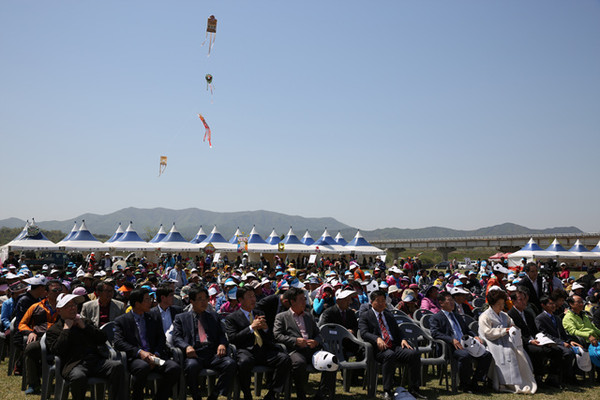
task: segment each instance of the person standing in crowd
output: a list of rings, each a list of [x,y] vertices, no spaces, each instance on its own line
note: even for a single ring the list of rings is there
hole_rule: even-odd
[[[376,290],[371,293],[371,308],[360,313],[359,322],[359,328],[361,337],[372,345],[375,353],[375,359],[382,364],[384,399],[391,400],[394,396],[394,375],[398,363],[405,364],[410,371],[409,391],[415,398],[426,399],[419,391],[420,381],[420,354],[409,345],[402,335],[393,315],[387,308],[386,296],[384,291]]]
[[[291,360],[289,356],[275,345],[272,328],[268,326],[263,312],[255,309],[256,303],[256,298],[253,288],[239,287],[236,294],[241,306],[241,308],[229,315],[226,320],[226,332],[230,342],[237,347],[236,354],[240,385],[245,400],[252,400],[252,395],[250,390],[251,370],[256,365],[264,365],[274,368],[275,372],[268,392],[264,400],[277,400],[284,389],[287,378],[291,370]]]
[[[209,299],[208,291],[204,287],[192,286],[189,292],[189,297],[192,310],[178,314],[174,319],[172,336],[174,345],[182,350],[185,358],[184,371],[187,385],[193,400],[200,400],[200,393],[198,385],[199,373],[201,369],[209,368],[218,371],[218,381],[214,392],[209,395],[208,400],[216,400],[219,394],[227,396],[235,377],[236,367],[235,361],[227,355],[228,342],[222,328],[221,322],[216,314],[207,310]]]
[[[441,292],[438,297],[441,310],[430,318],[430,331],[433,338],[442,340],[447,343],[451,351],[453,357],[458,363],[460,385],[459,390],[468,393],[477,392],[481,391],[478,382],[485,383],[488,370],[493,360],[490,353],[486,350],[481,356],[477,357],[472,356],[461,344],[461,340],[464,335],[470,335],[483,344],[477,333],[470,330],[467,326],[462,317],[454,312],[456,304],[452,295],[447,292]],[[473,374],[473,363],[477,363],[477,368]]]
[[[124,374],[123,365],[119,361],[106,359],[97,348],[106,344],[106,335],[95,326],[93,322],[88,319],[82,319],[77,313],[77,304],[83,301],[83,297],[71,294],[61,294],[58,299],[57,308],[59,317],[57,321],[47,332],[46,343],[50,353],[57,355],[62,361],[62,369],[58,373],[68,380],[73,400],[84,400],[87,386],[87,379],[91,377],[106,378],[109,383],[109,400],[125,400],[124,391],[121,389],[124,383]]]
[[[131,399],[136,400],[143,400],[143,391],[147,377],[152,372],[158,372],[161,376],[156,395],[157,400],[167,400],[174,385],[178,382],[181,370],[177,363],[169,359],[169,351],[167,347],[161,321],[149,313],[152,301],[147,288],[136,288],[130,293],[129,300],[132,308],[131,312],[122,315],[115,320],[115,334],[114,345],[115,349],[126,353],[128,366],[132,379],[132,390]]]
[[[292,364],[292,378],[295,385],[298,400],[306,400],[306,385],[308,380],[307,365],[311,362],[313,354],[321,347],[322,340],[319,329],[311,315],[305,312],[306,304],[306,298],[303,290],[292,286],[284,295],[290,303],[290,309],[277,315],[275,319],[274,330],[275,340],[285,345],[288,350]],[[333,399],[335,394],[335,373],[323,371],[321,375],[321,379],[318,392],[314,399]]]
[[[95,293],[96,299],[84,303],[81,310],[81,316],[92,321],[96,327],[100,327],[109,322],[113,321],[125,312],[125,304],[118,300],[113,299],[114,291],[114,286],[106,281],[101,281],[96,284]]]
[[[518,286],[524,287],[528,290],[529,296],[529,302],[535,314],[537,315],[542,311],[541,306],[539,299],[543,294],[543,281],[541,276],[539,276],[537,264],[532,262],[528,262],[525,266],[523,270],[526,274],[524,278],[519,281]]]
[[[188,280],[184,268],[183,264],[181,262],[177,262],[174,268],[169,271],[168,275],[168,279],[173,280],[177,289],[188,284]]]

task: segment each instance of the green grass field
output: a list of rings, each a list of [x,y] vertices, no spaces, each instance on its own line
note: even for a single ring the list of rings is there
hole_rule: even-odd
[[[510,394],[491,393],[487,394],[472,394],[454,393],[446,391],[444,386],[438,385],[438,379],[429,374],[426,385],[421,391],[430,399],[438,399],[442,400],[449,399],[474,400],[483,398],[493,400],[502,400],[515,399],[518,395]],[[596,400],[600,398],[600,384],[591,384],[587,382],[578,387],[569,387],[565,390],[549,389],[542,388],[532,397],[536,399],[573,400],[583,400],[585,399]],[[30,400],[39,399],[39,396],[25,396],[21,389],[21,376],[6,376],[7,359],[0,364],[0,400]],[[342,400],[363,399],[367,399],[366,391],[359,387],[352,387],[351,392],[347,393],[343,392],[341,378],[341,374],[338,373],[337,378],[336,399]],[[318,374],[311,374],[309,394],[314,393],[318,385]],[[381,384],[378,388],[377,398],[381,398]],[[261,394],[266,396],[266,389]],[[526,395],[519,395],[524,397],[530,397]],[[291,398],[296,398],[293,394]]]

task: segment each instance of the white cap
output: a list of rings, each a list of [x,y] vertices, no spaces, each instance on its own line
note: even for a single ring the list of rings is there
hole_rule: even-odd
[[[470,294],[468,291],[459,286],[458,286],[451,288],[451,295],[464,294]]]
[[[458,279],[468,279],[468,277],[466,275],[462,274],[461,273],[458,277]]]
[[[502,265],[498,263],[493,266],[493,272],[504,273],[502,274],[507,274],[510,272],[507,268]]]
[[[584,286],[577,282],[575,282],[572,286],[572,288],[571,288],[573,291],[579,289],[584,289]],[[27,281],[26,279],[25,281]]]
[[[506,286],[507,291],[516,291],[517,289],[517,287],[515,285],[509,284],[507,285]]]
[[[340,299],[344,299],[348,297],[352,296],[356,294],[356,292],[352,290],[344,289],[346,290],[339,290],[337,291],[335,296],[336,300]]]
[[[396,292],[400,292],[400,289],[395,285],[391,285],[390,287],[389,285],[388,293],[391,294]]]
[[[78,304],[84,301],[84,300],[83,296],[81,296],[74,294],[60,294],[57,299],[57,303],[56,308],[58,309],[62,308],[70,302],[71,300],[76,299],[76,303]]]
[[[217,294],[217,290],[215,288],[212,288],[208,289],[208,295],[211,296],[215,295]]]
[[[37,275],[31,278],[25,279],[24,278],[24,282],[29,284],[30,285],[34,286],[45,285],[46,283],[46,278],[43,276]]]
[[[389,270],[390,273],[402,273],[402,271],[396,266],[392,266]]]

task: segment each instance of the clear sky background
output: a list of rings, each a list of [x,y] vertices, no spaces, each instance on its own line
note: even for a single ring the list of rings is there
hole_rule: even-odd
[[[574,225],[585,231],[600,231],[599,185],[600,113],[600,2],[591,0],[471,1],[260,1],[140,1],[39,1],[5,0],[0,4],[0,126],[2,195],[0,217],[34,218],[38,221],[71,218],[86,212],[105,214],[126,207],[198,208],[223,212],[261,209],[309,217],[330,216],[352,226],[368,229],[388,227],[416,228],[434,225],[466,230],[510,221],[533,228]],[[204,41],[207,17],[213,13],[218,19],[217,41],[209,59]],[[198,112],[204,115],[213,132],[213,149],[202,141],[204,130]],[[160,155],[169,156],[165,175],[157,178]],[[206,73],[214,75],[215,95],[206,92]]]

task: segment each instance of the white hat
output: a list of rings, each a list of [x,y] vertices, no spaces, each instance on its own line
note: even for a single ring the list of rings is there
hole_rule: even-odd
[[[348,297],[352,296],[357,293],[356,292],[352,290],[344,289],[346,290],[339,290],[337,291],[335,296],[336,300],[340,299],[344,299]]]
[[[584,286],[577,282],[575,282],[572,286],[572,288],[571,288],[573,291],[579,289],[584,289]]]
[[[8,280],[13,279],[17,279],[18,277],[19,276],[11,272],[8,272],[5,276],[6,279]]]
[[[50,271],[50,275],[54,274],[55,273],[60,273],[61,271],[57,269],[53,269]]]
[[[506,290],[509,291],[516,291],[517,289],[517,287],[515,285],[509,284],[507,285],[506,286]]]
[[[400,292],[400,289],[395,285],[391,285],[388,290],[388,294],[397,293],[395,292]]]
[[[483,355],[486,351],[485,347],[476,339],[470,336],[464,335],[461,340],[461,345],[468,351],[471,356],[475,357],[479,357]]]
[[[314,353],[312,360],[314,368],[320,371],[337,371],[339,367],[337,358],[334,354],[321,350]]]
[[[577,346],[572,346],[574,353],[575,351],[577,365],[582,371],[587,372],[591,371],[592,367],[590,356],[588,352],[584,349]]]
[[[491,286],[488,291],[489,294],[489,290],[490,291],[496,290],[505,291],[499,286],[493,285],[495,286]]]
[[[72,300],[75,299],[76,303],[78,304],[84,301],[84,300],[83,296],[78,295],[74,294],[60,294],[57,299],[57,303],[56,308],[59,309],[64,307],[68,303]]]
[[[354,262],[351,262],[349,266],[349,269],[352,270],[358,267],[358,264]]]
[[[392,266],[389,270],[390,273],[402,273],[402,271],[396,266]]]
[[[469,294],[471,293],[459,286],[456,286],[451,289],[451,295],[465,294]]]
[[[505,267],[501,264],[498,263],[493,266],[493,272],[496,272],[504,274],[508,274],[510,271]]]
[[[217,294],[217,290],[213,287],[214,288],[209,288],[208,291],[208,295],[211,296],[215,295]]]
[[[76,278],[77,276],[78,278],[84,276],[85,274],[86,273],[82,270],[78,270],[76,274]]]
[[[466,275],[462,274],[461,273],[458,277],[458,279],[468,279],[468,277]]]
[[[110,253],[107,252],[106,254],[105,252],[105,256],[110,256]]]
[[[25,279],[24,278],[24,282],[29,284],[30,285],[34,286],[45,285],[46,283],[46,278],[43,276],[37,275],[31,278]]]

